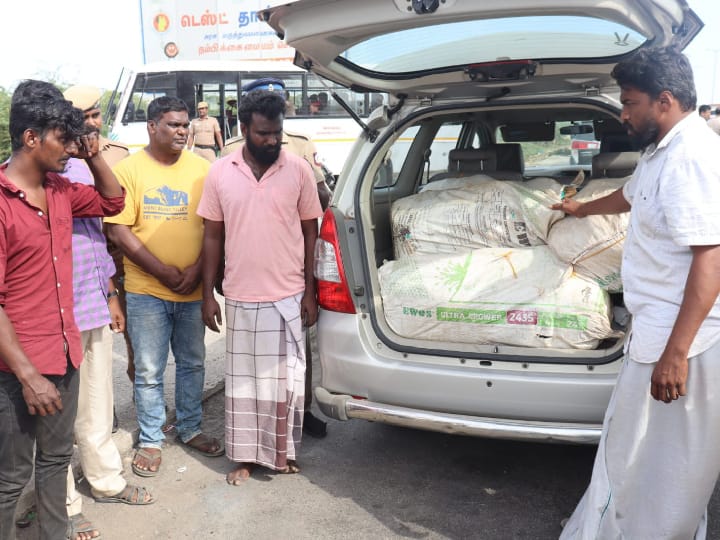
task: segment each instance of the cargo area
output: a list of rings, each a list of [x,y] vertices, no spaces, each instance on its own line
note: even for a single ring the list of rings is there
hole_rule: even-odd
[[[640,155],[632,150],[616,119],[598,112],[558,108],[542,111],[503,112],[429,118],[405,129],[376,161],[371,197],[371,243],[376,272],[372,279],[377,327],[392,343],[457,354],[503,352],[517,358],[534,357],[603,363],[618,355],[630,321],[623,304],[620,268],[629,215],[595,216],[579,219],[549,208],[566,196],[583,201],[605,196],[625,185]],[[573,151],[577,135],[585,140],[597,138],[597,149],[586,163],[578,163]]]

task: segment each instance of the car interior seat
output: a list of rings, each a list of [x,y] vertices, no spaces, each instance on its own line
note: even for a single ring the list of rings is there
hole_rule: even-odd
[[[599,153],[592,157],[592,162],[591,177],[596,178],[600,177],[617,178],[628,176],[632,174],[639,160],[640,153],[634,149],[627,134],[625,133],[607,133],[602,136]]]

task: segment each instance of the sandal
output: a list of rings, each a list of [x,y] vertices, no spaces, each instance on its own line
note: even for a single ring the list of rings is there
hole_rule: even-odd
[[[217,457],[223,455],[225,452],[223,446],[218,439],[209,436],[203,433],[200,433],[185,443],[178,437],[179,442],[197,451],[203,455],[209,457]]]
[[[135,474],[142,477],[153,477],[157,475],[159,471],[162,458],[162,451],[159,449],[146,448],[142,447],[136,450],[131,467]],[[139,467],[138,458],[142,458],[146,463],[146,468]],[[152,452],[149,450],[157,450],[157,452]]]
[[[80,534],[84,534],[88,538],[95,540],[101,539],[101,534],[82,513],[79,513],[68,517],[68,527],[66,537],[69,540],[78,540]]]
[[[130,505],[144,505],[153,504],[156,500],[146,488],[128,484],[122,491],[112,496],[100,497],[95,498],[95,502],[106,503],[122,503]]]
[[[288,460],[287,462],[287,466],[283,469],[279,471],[278,472],[282,474],[296,474],[300,472],[301,470],[296,461],[292,460]]]

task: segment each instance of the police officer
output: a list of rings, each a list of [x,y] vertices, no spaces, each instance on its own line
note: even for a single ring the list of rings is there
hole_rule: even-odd
[[[316,159],[316,148],[309,136],[289,132],[283,128],[283,138],[282,142],[286,150],[306,160],[310,165],[316,178],[318,193],[323,211],[330,204],[331,192],[325,181],[325,176],[322,169]],[[306,337],[306,354],[305,409],[303,425],[303,431],[309,435],[320,438],[326,436],[327,430],[326,423],[313,415],[310,409],[312,401],[312,363],[311,342],[308,330]],[[279,92],[285,97],[285,86],[281,80],[273,78],[262,78],[247,84],[242,87],[243,92],[249,92],[253,90],[263,90]],[[241,135],[228,140],[220,156],[225,156],[237,150],[244,141]]]
[[[323,210],[327,208],[332,194],[325,180],[325,175],[320,165],[317,161],[317,151],[313,142],[307,135],[290,132],[284,128],[282,144],[286,150],[304,159],[311,165],[317,184],[318,194]],[[242,86],[243,92],[249,92],[253,90],[264,90],[280,92],[284,97],[285,93],[285,86],[281,80],[274,78],[262,78]],[[226,141],[225,145],[220,156],[225,156],[238,149],[244,140],[241,134]]]
[[[222,151],[223,145],[222,135],[219,124],[216,118],[208,115],[209,106],[207,102],[202,101],[197,104],[198,117],[191,121],[187,141],[187,148],[211,162],[214,162],[216,158],[216,146]]]
[[[82,110],[85,118],[85,122],[100,130],[102,129],[103,120],[100,105],[101,91],[94,86],[76,85],[68,88],[63,94],[68,101],[72,102],[73,106]],[[128,147],[123,144],[110,140],[100,134],[99,139],[99,148],[103,158],[111,168],[119,161],[129,155]]]

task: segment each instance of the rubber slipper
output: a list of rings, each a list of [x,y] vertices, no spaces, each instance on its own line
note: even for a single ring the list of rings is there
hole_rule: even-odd
[[[149,452],[147,448],[137,448],[131,467],[135,474],[142,477],[153,477],[159,474],[162,456],[161,452],[157,453],[157,454]],[[138,455],[148,461],[148,469],[140,469],[135,462]],[[157,464],[157,470],[152,470],[150,469]]]
[[[216,457],[224,455],[225,451],[223,446],[218,439],[210,437],[203,433],[200,433],[185,443],[178,435],[177,440],[182,444],[194,450],[207,457]],[[217,446],[217,450],[210,450],[213,446]]]

